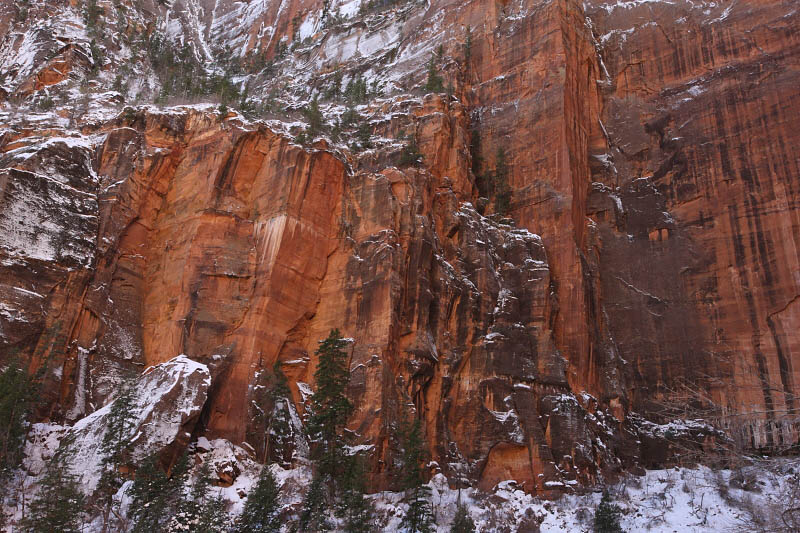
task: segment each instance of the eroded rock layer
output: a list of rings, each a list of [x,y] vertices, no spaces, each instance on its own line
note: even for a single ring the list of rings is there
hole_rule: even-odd
[[[75,421],[103,404],[125,373],[185,355],[207,366],[212,380],[193,437],[224,438],[262,454],[266,429],[254,410],[255,392],[276,361],[281,361],[299,413],[313,387],[316,343],[335,327],[352,340],[350,394],[356,407],[348,427],[370,451],[372,489],[393,486],[399,421],[420,416],[431,458],[452,483],[488,487],[513,478],[533,492],[562,489],[635,464],[665,464],[684,436],[692,446],[709,447],[720,435],[699,424],[661,429],[644,419],[702,418],[719,424],[748,446],[773,452],[798,442],[797,390],[800,385],[800,224],[798,157],[800,23],[791,3],[593,2],[440,2],[407,13],[400,50],[430,49],[443,38],[444,68],[454,94],[385,98],[370,108],[370,134],[386,139],[414,135],[424,163],[399,165],[394,147],[360,152],[321,140],[303,149],[274,127],[202,107],[130,108],[117,116],[52,130],[18,124],[10,114],[0,144],[0,350],[48,368],[44,418]],[[291,0],[287,8],[229,5],[219,13],[192,1],[182,13],[187,42],[234,43],[275,55],[282,35],[305,31],[291,20],[311,17],[321,5]],[[7,73],[3,95],[21,99],[95,67],[82,48],[68,46]],[[392,32],[355,24],[337,48],[324,33],[314,61],[371,62],[377,53],[368,40]],[[480,195],[500,147],[506,152],[512,201],[504,218]],[[401,52],[387,71],[419,68],[395,85],[410,87],[424,76],[421,53]],[[31,37],[10,33],[2,50],[16,50]],[[465,25],[471,28],[470,56],[463,54]],[[345,58],[351,39],[358,52]]]

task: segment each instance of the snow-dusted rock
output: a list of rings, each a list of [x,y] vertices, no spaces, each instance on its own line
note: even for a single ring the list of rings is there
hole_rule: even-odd
[[[174,443],[186,445],[206,399],[211,380],[208,367],[190,359],[182,354],[170,360],[146,369],[134,384],[136,398],[133,409],[133,459],[139,460]],[[75,461],[74,472],[82,476],[85,490],[89,492],[94,489],[99,478],[102,458],[100,449],[112,403],[102,408],[77,422],[69,432],[69,436],[74,438]]]

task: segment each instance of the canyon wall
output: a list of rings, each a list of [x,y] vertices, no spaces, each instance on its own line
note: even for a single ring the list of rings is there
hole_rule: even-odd
[[[278,126],[203,106],[131,107],[68,123],[6,112],[0,145],[0,341],[4,361],[17,356],[48,372],[40,418],[72,422],[102,406],[125,375],[183,354],[208,366],[213,380],[193,434],[248,444],[259,457],[266,429],[255,415],[255,391],[280,360],[300,413],[313,387],[316,345],[334,327],[349,339],[353,414],[348,425],[358,444],[370,445],[371,489],[394,486],[399,421],[420,416],[432,462],[454,483],[490,488],[506,478],[544,494],[638,465],[663,464],[674,443],[644,419],[702,418],[726,429],[748,448],[778,452],[799,440],[795,393],[800,383],[800,215],[796,123],[800,123],[799,16],[788,2],[540,2],[444,1],[405,8],[401,30],[394,36],[391,16],[338,31],[305,31],[305,20],[318,20],[321,3],[292,1],[210,7],[193,1],[172,8],[184,39],[207,51],[222,43],[274,57],[283,34],[311,40],[304,69],[383,70],[396,91],[365,106],[371,134],[378,139],[416,138],[423,164],[399,164],[397,143],[379,143],[361,152],[326,139],[300,147]],[[51,58],[7,70],[2,84],[8,110],[44,88],[82,77],[94,64],[78,49],[51,46]],[[507,155],[511,201],[505,216],[478,193],[502,148]],[[453,94],[418,94],[429,56],[442,43],[442,73]],[[700,450],[711,445],[715,432],[689,424],[676,432]],[[7,59],[33,37],[8,32],[2,47]],[[463,51],[467,25],[472,33],[468,59]],[[384,48],[368,44],[375,34],[389,42]],[[147,5],[144,21],[160,8]]]

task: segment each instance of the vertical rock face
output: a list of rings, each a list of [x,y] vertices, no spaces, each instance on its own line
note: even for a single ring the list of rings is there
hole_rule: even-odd
[[[304,148],[290,141],[279,127],[197,107],[142,108],[85,121],[82,131],[7,123],[0,137],[0,344],[4,361],[15,354],[28,358],[32,370],[46,365],[47,403],[39,417],[75,421],[102,405],[127,370],[163,363],[182,353],[208,367],[211,381],[195,434],[259,447],[265,437],[256,392],[279,360],[300,413],[313,383],[316,343],[335,327],[352,340],[350,394],[356,409],[348,426],[371,450],[372,489],[392,487],[400,420],[421,417],[431,458],[454,485],[469,483],[486,488],[513,478],[532,491],[556,490],[639,461],[665,463],[664,433],[642,419],[705,417],[727,427],[750,447],[774,450],[798,442],[796,392],[800,384],[800,227],[795,123],[800,123],[797,14],[787,3],[625,3],[438,1],[427,7],[405,7],[403,32],[389,16],[324,33],[317,3],[294,1],[248,4],[188,2],[174,22],[203,55],[226,43],[274,57],[285,35],[318,43],[305,52],[303,69],[384,69],[397,91],[417,85],[434,45],[443,44],[443,73],[456,96],[388,97],[364,107],[373,137],[392,140],[412,131],[423,157],[421,165],[398,165],[397,146],[385,142],[361,154],[325,140]],[[2,46],[3,94],[19,101],[93,67],[81,46],[53,47],[46,60],[12,61],[26,42],[48,43],[46,36],[11,34]],[[511,199],[507,217],[492,213],[480,191],[497,165],[498,148],[507,153]],[[708,433],[694,425],[680,435],[709,447]],[[465,25],[473,34],[468,61],[464,57]]]
[[[779,2],[751,2],[701,6],[680,2],[646,7],[597,2],[587,9],[608,75],[604,78],[604,106],[600,116],[607,136],[605,146],[592,145],[595,215],[601,286],[611,329],[623,356],[631,363],[635,386],[630,393],[633,403],[640,410],[650,402],[684,403],[706,397],[716,404],[719,415],[738,411],[736,432],[752,447],[779,448],[797,441],[796,393],[799,384],[795,302],[800,291],[798,244],[798,162],[788,147],[798,142],[794,124],[799,119],[797,13]],[[616,207],[603,199],[618,196]]]

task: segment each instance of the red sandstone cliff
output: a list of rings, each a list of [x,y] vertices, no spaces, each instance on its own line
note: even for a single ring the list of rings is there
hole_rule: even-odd
[[[402,6],[402,29],[387,14],[332,31],[315,26],[285,74],[251,82],[261,96],[296,77],[313,88],[335,67],[379,75],[392,89],[363,108],[376,147],[359,153],[331,140],[297,146],[280,124],[257,122],[199,107],[114,109],[123,96],[101,91],[124,62],[115,56],[96,61],[80,36],[24,33],[7,6],[2,16],[4,114],[0,150],[0,345],[4,359],[19,353],[35,368],[47,363],[48,400],[39,417],[73,421],[102,405],[123,372],[186,355],[209,366],[213,380],[195,433],[248,443],[259,454],[265,434],[252,412],[253,389],[280,359],[300,411],[307,385],[312,388],[316,343],[335,327],[352,340],[350,393],[356,408],[348,426],[370,445],[373,488],[391,486],[398,420],[412,412],[422,418],[431,457],[451,481],[487,487],[512,477],[534,491],[571,481],[592,482],[599,472],[660,460],[640,419],[704,415],[756,449],[775,450],[798,442],[796,390],[800,383],[800,218],[796,123],[800,123],[798,15],[789,3],[549,2],[478,2]],[[313,22],[321,3],[296,1],[225,7],[226,13],[189,1],[177,17],[185,39],[205,51],[225,43],[274,58],[282,35],[306,34],[293,20]],[[508,154],[512,195],[508,221],[479,198],[478,171],[493,170],[498,146]],[[453,86],[453,96],[419,94],[425,63],[437,44],[443,44],[442,74]],[[58,92],[92,96],[88,113],[78,114],[64,101],[60,120],[32,111],[37,98]],[[415,134],[423,165],[398,165],[400,134]],[[143,5],[136,25],[150,28],[162,8]],[[92,69],[101,71],[88,91],[69,93]],[[66,6],[54,1],[31,11],[32,20]],[[470,59],[464,61],[465,26],[472,28]],[[21,57],[31,42],[42,43],[43,52]],[[475,131],[481,151],[469,150]]]

